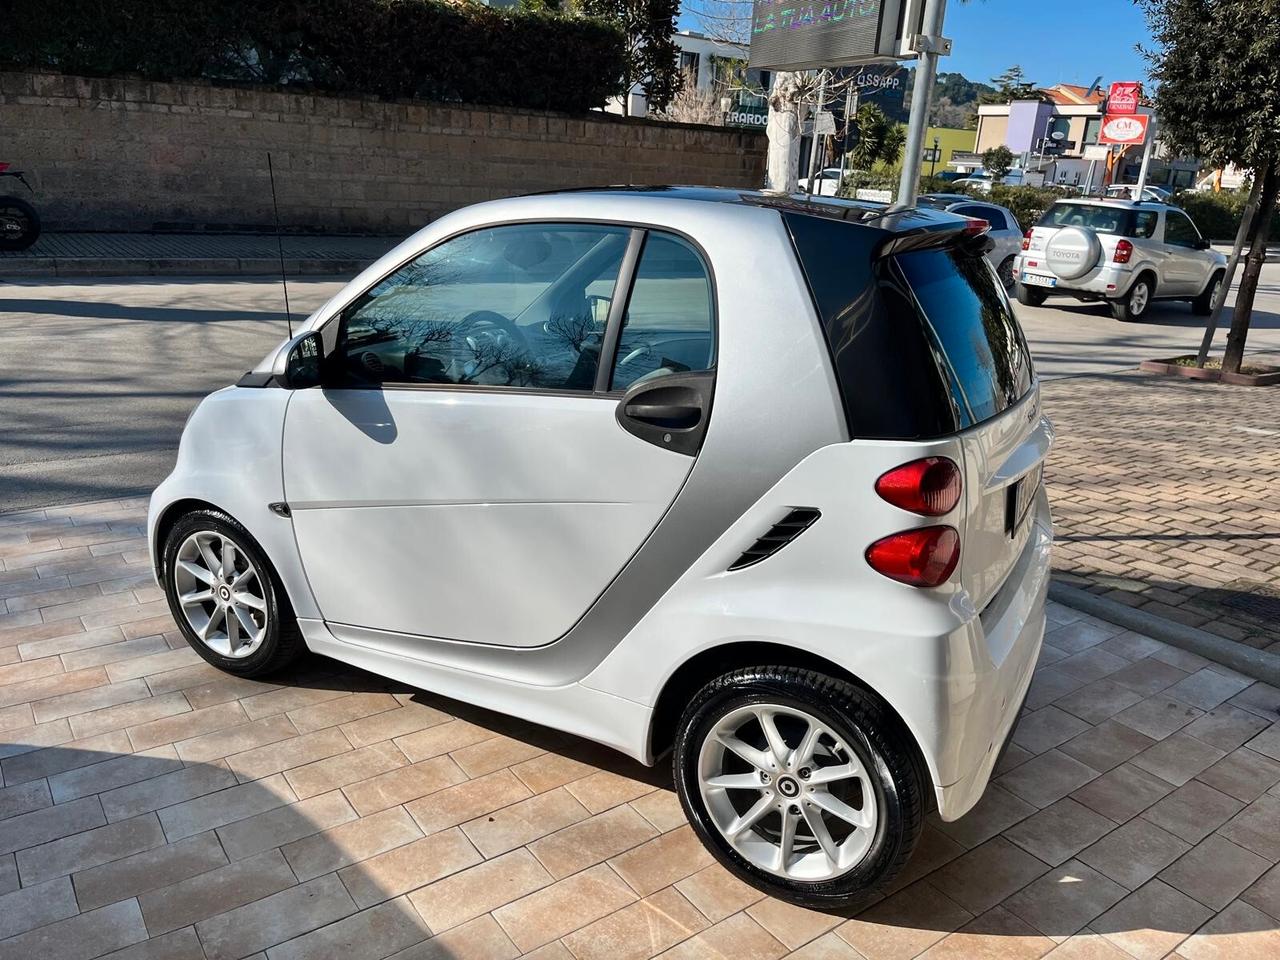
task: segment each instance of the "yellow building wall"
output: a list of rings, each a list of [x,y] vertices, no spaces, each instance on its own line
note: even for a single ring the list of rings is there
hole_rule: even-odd
[[[926,151],[932,149],[936,137],[941,156],[938,161],[939,169],[944,169],[955,151],[970,152],[974,150],[976,130],[936,127],[928,127],[923,144]]]

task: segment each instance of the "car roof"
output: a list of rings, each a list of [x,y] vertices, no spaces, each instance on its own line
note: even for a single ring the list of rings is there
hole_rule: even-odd
[[[1179,209],[1170,204],[1148,201],[1136,201],[1131,199],[1082,197],[1077,199],[1073,197],[1055,201],[1055,203],[1069,203],[1079,205],[1098,206],[1125,209],[1140,209],[1144,210],[1159,209]]]

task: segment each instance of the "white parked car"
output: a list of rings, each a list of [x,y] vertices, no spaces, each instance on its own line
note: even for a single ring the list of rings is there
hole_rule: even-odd
[[[842,172],[840,168],[824,168],[818,172],[813,179],[813,187],[812,194],[818,196],[836,196],[842,179]],[[808,192],[809,186],[809,177],[804,177],[799,180],[802,191]]]
[[[1167,189],[1155,186],[1144,186],[1140,200],[1151,201],[1161,203],[1168,203],[1172,201],[1173,194]],[[1109,199],[1138,199],[1136,185],[1111,185],[1106,188],[1105,197]]]
[[[1187,300],[1197,314],[1208,315],[1225,273],[1226,257],[1212,249],[1184,210],[1167,204],[1121,200],[1074,199],[1056,202],[1026,235],[1015,267],[1017,275],[1016,296],[1022,304],[1039,305],[1050,295],[1067,295],[1077,299],[1106,301],[1117,320],[1141,320],[1154,300]]]
[[[992,180],[984,177],[967,177],[951,181],[950,186],[955,187],[965,187],[976,190],[983,193],[990,193],[992,188]]]
[[[1026,343],[983,251],[982,228],[951,214],[699,188],[612,189],[514,198],[465,208],[433,222],[364,271],[237,384],[206,397],[185,426],[174,471],[152,494],[147,532],[158,579],[184,637],[206,661],[241,677],[277,671],[305,649],[405,682],[607,744],[646,764],[670,755],[678,794],[698,837],[738,877],[796,903],[832,907],[881,889],[909,858],[928,810],[954,821],[977,803],[1016,721],[1041,647],[1052,528],[1040,471],[1052,439]]]
[[[989,225],[988,234],[992,241],[991,249],[985,254],[995,270],[1007,292],[1014,292],[1014,264],[1021,247],[1023,232],[1014,214],[1008,208],[983,201],[978,201],[964,194],[939,194],[920,195],[919,204],[945,210],[952,213],[984,221]]]

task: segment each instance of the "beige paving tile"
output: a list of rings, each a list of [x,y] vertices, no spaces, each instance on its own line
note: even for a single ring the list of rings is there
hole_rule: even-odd
[[[4,767],[2,761],[49,747],[64,744],[74,738],[66,719],[44,724],[26,726],[21,729],[10,730],[0,737],[0,768]]]
[[[1158,960],[1174,949],[1212,915],[1212,911],[1159,880],[1153,879],[1092,923],[1091,927],[1116,946],[1139,960]]]
[[[652,785],[609,771],[601,771],[567,785],[566,788],[593,814],[602,812],[614,806],[634,800],[654,790]]]
[[[1048,705],[1020,718],[1012,741],[1033,754],[1041,754],[1090,729],[1090,723],[1052,705]]]
[[[352,752],[350,744],[338,728],[330,728],[253,749],[228,757],[228,765],[241,781],[258,779],[315,761]]]
[[[1273,862],[1280,861],[1280,829],[1276,829],[1280,821],[1280,798],[1267,794],[1254,801],[1219,830],[1222,835]]]
[[[67,875],[163,845],[165,838],[155,814],[146,814],[140,817],[91,829],[17,852],[17,865],[24,886]]]
[[[747,908],[746,913],[776,939],[789,949],[794,950],[828,932],[843,922],[844,916],[800,907],[769,896]]]
[[[61,659],[57,657],[49,657],[41,659],[7,664],[0,667],[0,686],[62,674],[65,672]]]
[[[107,684],[106,670],[98,666],[81,670],[0,686],[0,707],[16,704],[42,701],[70,695],[74,693],[101,687]],[[41,716],[37,714],[36,719],[40,722],[58,717]]]
[[[181,692],[138,700],[74,716],[69,720],[73,734],[78,738],[89,737],[100,733],[128,728],[151,721],[189,712],[190,708]]]
[[[51,806],[53,802],[46,779],[27,782],[0,790],[0,821]]]
[[[68,739],[54,747],[48,747],[4,759],[0,764],[5,782],[10,785],[50,776],[75,768],[99,762],[110,757],[130,753],[129,741],[124,731],[115,731],[79,740]],[[33,732],[41,727],[32,727]],[[53,721],[60,724],[66,721]]]
[[[24,933],[29,930],[75,916],[80,912],[70,880],[64,877],[28,886],[0,896],[0,941]]]
[[[552,883],[553,879],[527,850],[520,849],[433,882],[409,895],[409,899],[433,932],[439,933],[494,910]]]
[[[1158,875],[1161,880],[1209,907],[1218,910],[1223,909],[1272,866],[1272,862],[1217,835],[1211,835],[1189,851]]]
[[[414,818],[425,834],[459,824],[526,798],[531,792],[510,771],[504,770],[490,775],[451,786],[405,804],[405,808]]]
[[[402,845],[422,836],[422,832],[402,807],[396,807],[356,820],[347,822],[285,845],[281,849],[298,879],[305,881]]]
[[[198,923],[196,929],[209,960],[236,960],[251,953],[289,940],[355,913],[355,906],[335,874],[317,878]]]
[[[149,685],[155,695],[182,690],[193,708],[197,710],[219,703],[230,701],[253,690],[272,689],[272,685],[242,678],[230,677],[210,664],[204,662],[167,670],[147,677]],[[211,689],[225,695],[212,696]]]
[[[214,764],[200,764],[134,784],[113,789],[99,795],[107,820],[112,822],[181,803],[233,786],[238,781],[221,760]]]
[[[450,757],[445,755],[394,769],[388,772],[345,786],[343,790],[354,808],[363,816],[391,806],[401,804],[427,796],[445,788],[466,781],[466,776]]]
[[[180,928],[254,902],[296,885],[296,878],[277,849],[258,856],[221,867],[149,891],[138,898],[148,931],[152,936]]]
[[[1087,928],[1080,933],[1073,936],[1046,955],[1046,960],[1132,960],[1131,956],[1118,948],[1100,934]]]
[[[641,960],[655,955],[709,926],[708,920],[674,888],[667,888],[645,899],[634,903],[566,935],[563,943],[576,960]]]
[[[589,776],[596,771],[595,767],[574,758],[554,753],[548,753],[514,765],[510,770],[535,794],[545,792]]]
[[[106,668],[109,677],[114,682],[135,678],[146,678],[154,693],[172,692],[157,682],[157,675],[164,676],[181,668],[186,667],[197,669],[209,667],[195,651],[184,646],[175,649],[129,660],[108,664]],[[132,632],[127,624],[122,628],[127,635]],[[149,627],[144,632],[151,632]]]
[[[1267,720],[1247,711],[1228,704],[1223,704],[1216,707],[1183,728],[1186,733],[1225,751],[1231,751],[1239,747],[1267,726]]]
[[[341,869],[339,875],[356,904],[362,908],[414,890],[479,863],[483,859],[459,829],[453,828],[408,843]]]
[[[1137,815],[1174,789],[1173,785],[1127,762],[1073,792],[1070,797],[1114,821],[1124,822]]]
[[[1156,740],[1161,740],[1202,716],[1203,711],[1167,696],[1157,694],[1149,697],[1115,715],[1116,720]]]
[[[349,960],[379,960],[428,939],[430,932],[405,897],[377,905],[267,950],[268,960],[328,960],[339,957]]]
[[[1125,725],[1112,720],[1105,721],[1060,746],[1062,752],[1101,772],[1109,771],[1156,743],[1153,739]]]
[[[493,911],[495,918],[509,937],[521,950],[528,951],[559,938],[634,901],[637,895],[606,865],[601,864],[559,881]]]
[[[387,741],[351,751],[290,769],[285,774],[298,797],[304,798],[361,781],[407,765],[408,761],[394,743]]]
[[[562,878],[631,849],[654,837],[658,832],[630,806],[623,805],[559,830],[529,844],[529,848],[553,877]],[[477,842],[477,846],[487,857],[491,855]],[[570,802],[582,809],[575,799],[569,798]],[[533,803],[536,798],[515,806]]]
[[[933,826],[966,848],[975,847],[1037,812],[1037,808],[1015,796],[996,784],[991,784],[973,809],[957,821],[947,822],[935,818]]]
[[[1054,803],[1005,831],[1004,836],[1039,860],[1054,866],[1060,865],[1116,827],[1116,823],[1068,797]]]
[[[234,701],[199,710],[188,710],[172,716],[139,723],[128,727],[128,734],[135,750],[144,750],[155,746],[194,739],[202,735],[245,723],[246,718],[238,702]],[[185,695],[180,691],[154,698],[160,701],[169,697],[180,698],[186,703]]]
[[[225,825],[292,802],[296,799],[281,773],[262,780],[245,783],[166,807],[158,812],[167,837],[170,842]]]
[[[1133,758],[1133,764],[1179,787],[1225,755],[1223,751],[1183,733],[1175,733]]]
[[[144,753],[112,757],[95,763],[51,776],[47,781],[55,802],[59,803],[148,779],[184,768],[171,746],[166,745]]]
[[[1028,924],[1004,909],[997,907],[976,918],[956,932],[949,935],[921,955],[922,960],[984,960],[997,957],[1001,960],[1029,960],[1043,956],[1053,946],[1053,941],[1040,935]]]
[[[394,741],[411,762],[417,762],[467,747],[497,736],[494,732],[465,720],[453,719],[442,723],[434,724],[410,734],[395,737]]]
[[[350,695],[350,690],[341,688],[339,684],[322,684],[315,686],[288,685],[269,691],[246,697],[240,701],[247,715],[254,720],[273,715],[290,712]]]
[[[197,935],[193,927],[188,927],[134,945],[108,955],[101,960],[206,960]],[[259,957],[254,960],[266,960]]]
[[[36,622],[25,626],[0,627],[0,646],[17,646],[21,659],[34,659],[59,653],[66,649],[78,649],[74,646],[61,648],[55,646],[45,647],[29,646],[48,639],[61,640],[72,637],[79,637],[86,633],[83,623],[78,619],[67,619],[59,622]],[[107,628],[108,631],[114,630],[114,639],[118,640],[124,638],[117,628]]]
[[[676,883],[703,868],[712,861],[712,857],[694,834],[692,828],[685,826],[661,835],[611,859],[608,864],[642,897],[650,895],[665,886]]]
[[[775,960],[787,952],[786,948],[748,916],[740,912],[725,919],[664,952],[659,956],[665,960],[707,960],[731,957],[735,960]]]
[[[373,743],[405,736],[448,721],[452,719],[449,715],[432,707],[416,703],[403,706],[342,724],[341,728],[355,748],[367,746]]]
[[[147,935],[136,900],[128,900],[34,929],[0,943],[0,960],[30,960],[34,958],[66,960],[87,960],[144,940]]]
[[[217,835],[230,860],[240,860],[356,819],[357,815],[340,791],[334,791],[273,809],[217,828]]]
[[[490,915],[486,914],[398,953],[389,960],[513,960],[520,954],[518,950]]]
[[[546,748],[540,745],[501,735],[450,751],[450,755],[469,777],[476,778],[513,765],[546,752]]]
[[[97,797],[88,797],[79,800],[15,816],[0,822],[0,855],[22,850],[101,826],[106,822]]]
[[[286,717],[282,715],[258,721],[223,728],[188,739],[177,741],[176,746],[178,754],[188,763],[204,763],[242,753],[266,745],[294,738],[298,735]]]
[[[676,888],[712,922],[717,922],[763,898],[763,894],[737,878],[718,863],[713,863],[675,884]]]
[[[1005,901],[1003,907],[1055,941],[1061,942],[1082,929],[1091,921],[1129,894],[1127,889],[1077,860],[1070,860],[1041,877]]]
[[[930,884],[973,914],[979,914],[994,906],[1049,870],[1049,866],[1002,837],[996,837],[944,866],[929,877]]]
[[[1144,819],[1138,818],[1127,822],[1080,853],[1078,859],[1130,889],[1137,889],[1188,850],[1191,845]]]
[[[1270,960],[1280,954],[1280,932],[1273,917],[1265,915],[1248,904],[1235,902],[1206,924],[1179,947],[1177,956],[1189,960]]]
[[[215,869],[226,864],[227,860],[215,835],[210,832],[92,867],[73,874],[75,896],[81,909],[87,910],[140,895]]]
[[[630,805],[655,827],[660,832],[667,832],[685,824],[687,820],[678,798],[672,789],[659,789],[629,802]]]
[[[485,857],[489,858],[527,844],[557,830],[587,819],[589,813],[565,789],[557,789],[521,801],[464,823],[462,827],[468,838]]]
[[[1242,809],[1244,803],[1198,781],[1190,781],[1159,801],[1142,814],[1143,818],[1190,843],[1198,843]]]
[[[328,727],[346,723],[397,708],[399,703],[392,694],[373,692],[357,692],[294,710],[287,714],[299,733],[307,733]]]
[[[151,636],[64,654],[60,657],[67,671],[114,663],[166,651],[170,650],[163,636]]]
[[[16,730],[34,725],[33,713],[29,704],[17,704],[12,706],[0,709],[0,733]]]
[[[1022,799],[1038,807],[1044,807],[1069,794],[1097,776],[1097,771],[1060,751],[1053,749],[1031,759],[998,779],[997,783],[1004,788]]]

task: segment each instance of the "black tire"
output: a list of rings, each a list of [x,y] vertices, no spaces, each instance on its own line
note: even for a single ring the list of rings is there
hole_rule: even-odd
[[[1006,292],[1013,292],[1017,283],[1014,267],[1015,256],[1010,255],[1003,260],[999,265],[997,269],[997,274]]]
[[[41,225],[39,217],[35,209],[26,201],[16,197],[6,196],[0,198],[0,250],[9,251],[20,251],[28,248],[34,244],[40,235]]]
[[[696,694],[679,721],[673,753],[674,780],[680,801],[697,835],[721,864],[747,883],[771,895],[806,907],[828,910],[842,909],[866,903],[898,873],[912,854],[919,836],[928,798],[927,777],[909,734],[883,702],[853,684],[810,670],[793,667],[763,666],[740,669],[711,681]],[[862,859],[848,871],[827,881],[801,882],[770,873],[754,865],[724,839],[702,797],[698,767],[701,745],[718,721],[732,711],[754,703],[780,704],[801,709],[830,727],[851,747],[874,781],[878,818],[874,838]]]
[[[1137,278],[1123,297],[1107,301],[1114,319],[1124,322],[1138,322],[1145,318],[1150,309],[1154,294],[1154,284],[1150,274],[1142,274]]]
[[[1222,271],[1216,271],[1210,279],[1204,291],[1191,301],[1192,310],[1195,315],[1208,316],[1212,313],[1214,295],[1217,287],[1225,275]]]
[[[1015,297],[1020,304],[1031,306],[1042,306],[1047,298],[1047,294],[1044,290],[1028,287],[1024,285],[1019,281],[1015,281]]]
[[[282,669],[294,661],[306,648],[286,594],[273,567],[257,543],[244,527],[226,514],[212,509],[201,509],[185,514],[172,525],[161,548],[161,582],[172,614],[187,642],[205,660],[224,671],[242,677],[259,677]],[[173,574],[176,556],[185,539],[199,531],[211,531],[228,538],[250,559],[257,570],[262,572],[266,617],[266,630],[260,646],[248,657],[234,658],[221,655],[205,644],[191,627],[178,599]]]

